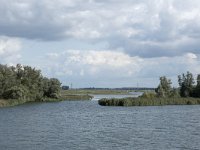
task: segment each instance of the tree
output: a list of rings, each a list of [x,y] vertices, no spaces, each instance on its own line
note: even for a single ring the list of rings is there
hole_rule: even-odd
[[[180,97],[179,90],[177,88],[173,88],[171,92],[170,97],[176,98]]]
[[[178,81],[180,88],[180,93],[181,97],[187,97],[192,96],[194,87],[194,82],[195,84],[194,79],[192,73],[191,73],[188,71],[186,75],[184,74],[178,76]]]
[[[61,84],[59,80],[54,78],[51,78],[49,81],[49,92],[48,90],[49,97],[54,98],[59,98],[60,94],[61,86]]]
[[[60,97],[61,85],[60,81],[58,79],[54,78],[49,79],[47,78],[43,78],[43,85],[44,97],[57,98],[59,98]]]
[[[0,98],[3,98],[3,93],[11,87],[16,85],[15,73],[14,72],[12,68],[7,66],[8,65],[0,65]]]
[[[159,83],[157,90],[156,88],[156,92],[158,96],[159,97],[169,97],[171,94],[172,89],[171,85],[172,83],[170,79],[168,79],[164,76],[162,77],[160,77],[160,85]]]
[[[15,66],[8,67],[7,65],[0,65],[0,98],[9,99],[18,99],[35,100],[40,101],[47,97],[48,98],[59,98],[61,86],[61,84],[59,80],[54,78],[50,79],[43,77],[40,70],[38,70],[29,66],[23,66],[19,64]]]
[[[200,74],[198,74],[197,77],[197,86],[200,86]]]
[[[197,76],[197,84],[195,88],[194,89],[193,96],[196,97],[200,97],[200,74],[198,75]]]

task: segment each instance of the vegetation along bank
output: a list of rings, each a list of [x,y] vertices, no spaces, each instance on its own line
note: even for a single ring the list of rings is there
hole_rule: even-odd
[[[69,94],[69,95],[61,93],[61,83],[58,79],[54,78],[51,78],[43,77],[40,70],[38,70],[29,66],[23,66],[19,64],[15,66],[11,66],[3,65],[0,64],[0,107],[11,106],[22,104],[28,102],[49,102],[65,100],[87,100],[91,99],[91,96],[87,95],[78,95]]]
[[[143,95],[138,97],[139,98],[129,98],[115,99],[117,98],[105,99],[105,98],[98,101],[99,105],[106,106],[152,106],[173,105],[195,105],[200,104],[200,75],[197,75],[197,80],[196,84],[192,73],[188,72],[185,74],[179,75],[178,78],[179,87],[177,88],[172,88],[171,84],[172,84],[171,80],[166,78],[165,76],[161,77],[160,78],[160,83],[156,89],[155,88],[155,92],[144,92],[144,94]]]

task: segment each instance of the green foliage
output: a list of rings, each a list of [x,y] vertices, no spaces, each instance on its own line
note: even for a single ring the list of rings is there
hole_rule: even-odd
[[[20,86],[14,86],[6,90],[3,94],[3,98],[6,99],[26,99],[27,97],[26,96],[28,95],[28,91],[27,88],[26,88],[22,85],[18,85]]]
[[[200,75],[198,75],[197,78],[197,84],[195,88],[193,88],[193,95],[191,96],[196,97],[200,97]]]
[[[195,84],[194,79],[192,73],[188,72],[186,73],[188,74],[183,74],[178,76],[178,81],[180,88],[176,89],[171,87],[171,80],[168,79],[164,76],[160,78],[160,83],[158,87],[155,91],[156,91],[156,95],[155,93],[144,92],[143,95],[137,98],[130,98],[114,99],[116,98],[108,99],[102,99],[98,101],[99,105],[106,106],[152,106],[173,105],[195,105],[200,104],[200,75],[197,76],[197,84],[195,87],[194,82]],[[194,97],[199,97],[197,98],[192,98]]]
[[[40,70],[36,70],[36,69],[29,66],[23,66],[17,63],[16,67],[12,66],[10,67],[6,65],[0,65],[0,98],[5,99],[17,99],[24,100],[22,99],[30,100],[41,101],[45,98],[59,98],[60,94],[60,89],[61,84],[58,79],[54,78],[50,79],[43,77]]]
[[[59,96],[59,92],[61,89],[61,84],[58,79],[52,78],[49,80],[49,83],[48,88],[49,86],[48,93],[48,97],[55,98],[59,98],[60,94]]]
[[[102,99],[98,101],[98,104],[102,106],[155,106],[172,105],[199,105],[200,103],[200,98],[155,98],[151,99],[145,98],[129,98],[117,99],[113,98],[111,99]]]
[[[142,98],[148,98],[149,99],[157,97],[157,94],[153,92],[145,92],[139,97]]]
[[[179,98],[180,97],[179,90],[180,89],[173,88],[170,93],[169,97],[175,98]]]
[[[200,74],[198,74],[197,77],[197,86],[200,87]]]
[[[189,97],[193,95],[194,83],[195,83],[194,80],[192,73],[188,72],[187,73],[186,75],[184,74],[178,76],[178,81],[180,88],[180,93],[181,97]]]
[[[162,77],[160,77],[160,84],[159,84],[157,89],[155,90],[157,94],[158,97],[164,97],[162,98],[169,97],[171,96],[172,89],[171,85],[172,83],[170,79],[168,79],[164,76]]]

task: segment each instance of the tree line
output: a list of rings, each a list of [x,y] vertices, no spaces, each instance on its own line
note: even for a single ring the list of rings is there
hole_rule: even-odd
[[[54,98],[58,99],[60,96],[61,84],[59,80],[55,78],[51,78],[43,77],[40,70],[38,70],[29,66],[23,66],[20,64],[15,65],[17,66],[9,66],[0,64],[0,99],[13,99],[42,101],[46,98]]]
[[[185,75],[183,72],[183,74],[178,76],[178,80],[179,88],[172,88],[171,84],[172,84],[171,80],[166,78],[165,76],[160,77],[160,82],[158,86],[155,91],[158,97],[200,97],[200,74],[198,75],[197,76],[197,81],[195,85],[195,82],[193,74],[188,71]]]

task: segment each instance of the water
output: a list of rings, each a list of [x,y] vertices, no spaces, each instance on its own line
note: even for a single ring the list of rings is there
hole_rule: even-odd
[[[130,94],[119,94],[121,95],[117,94],[119,95],[113,94],[105,95],[101,94],[97,95],[92,95],[93,97],[92,101],[93,100],[98,100],[104,98],[118,98],[133,97],[137,97],[143,94],[143,92],[130,92]]]
[[[0,150],[81,150],[132,150],[136,149],[161,150],[180,150],[189,149],[194,150],[200,149],[200,106],[172,106],[150,107],[103,107],[98,105],[97,101],[89,101],[85,102],[75,101],[63,101],[65,102],[51,103],[35,103],[22,105],[14,107],[0,109]]]

